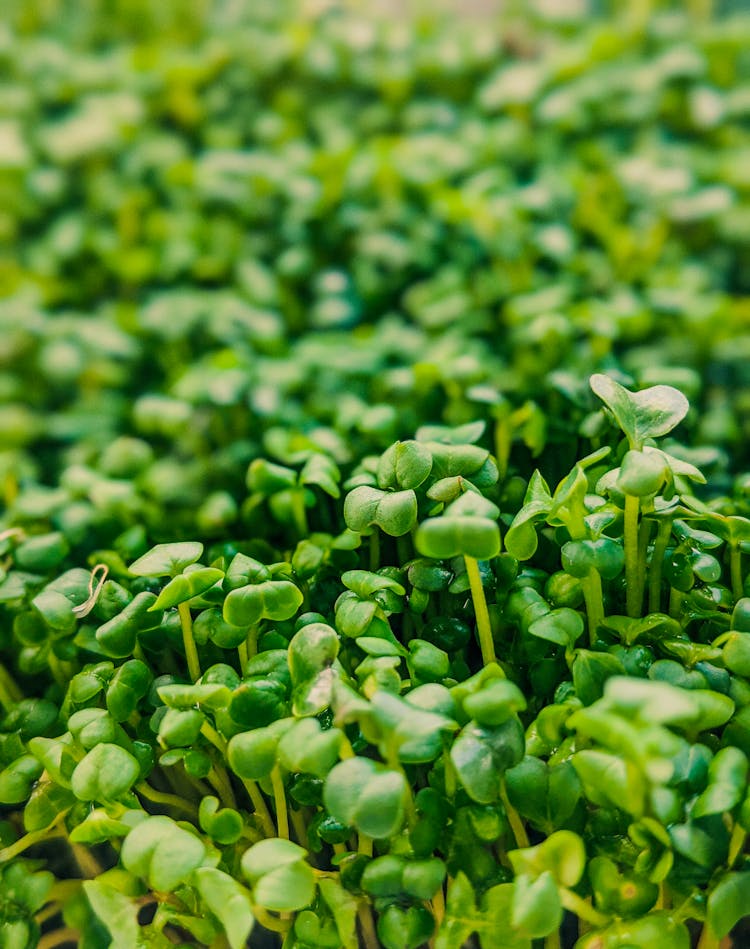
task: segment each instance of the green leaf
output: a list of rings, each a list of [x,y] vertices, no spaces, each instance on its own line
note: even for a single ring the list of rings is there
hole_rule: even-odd
[[[432,455],[428,448],[421,442],[410,440],[393,444],[384,452],[379,461],[377,471],[378,486],[382,489],[413,489],[422,484],[428,477],[432,468]]]
[[[358,942],[356,929],[357,901],[336,879],[321,877],[318,882],[318,888],[335,921],[341,946],[345,949],[357,949]]]
[[[586,863],[586,853],[582,839],[576,834],[567,830],[560,830],[552,834],[540,844],[532,847],[509,851],[508,857],[516,874],[526,874],[535,879],[548,872],[558,884],[569,888],[577,885],[583,874]]]
[[[501,783],[505,771],[522,761],[524,751],[524,738],[523,729],[517,718],[513,717],[497,727],[487,728],[471,723],[463,729],[453,744],[450,754],[460,782],[471,799],[480,803],[491,803],[499,799]]]
[[[198,567],[197,569],[185,572],[175,577],[163,588],[155,602],[149,608],[150,612],[159,609],[163,610],[175,606],[203,593],[223,578],[224,574],[222,570],[210,567]]]
[[[225,621],[235,626],[256,626],[263,618],[279,622],[293,617],[303,602],[303,595],[295,584],[286,580],[270,580],[255,584],[251,584],[232,590],[224,600],[223,615]]]
[[[468,877],[460,870],[449,885],[447,892],[445,915],[436,938],[435,949],[460,949],[477,929],[479,918],[474,891]]]
[[[595,374],[590,379],[590,385],[595,394],[603,401],[614,417],[616,422],[628,439],[632,448],[640,450],[647,438],[656,438],[666,434],[676,427],[688,412],[689,404],[684,395],[671,386],[657,385],[634,393],[630,392],[614,380],[602,374]]]
[[[375,525],[391,536],[402,536],[410,531],[417,521],[417,498],[412,489],[393,492],[388,492],[369,486],[363,485],[353,489],[346,497],[344,505],[344,518],[347,525],[353,531],[364,532]]]
[[[170,893],[193,872],[203,861],[206,851],[203,842],[194,834],[177,825],[173,820],[165,816],[158,815],[148,817],[131,830],[122,845],[120,856],[123,866],[132,873],[145,879],[154,890]]]
[[[377,839],[393,836],[402,826],[405,814],[405,799],[408,789],[402,773],[388,769],[369,759],[355,757],[344,760],[334,767],[327,776],[324,788],[324,803],[330,814],[343,824],[356,827],[360,832]]]
[[[191,881],[198,891],[201,899],[208,909],[219,921],[223,927],[231,949],[244,949],[254,924],[251,901],[249,892],[232,877],[220,870],[210,867],[200,867],[192,873]]]
[[[293,690],[292,697],[294,714],[300,716],[317,715],[331,703],[333,682],[337,674],[333,667],[340,645],[338,634],[333,628],[324,623],[312,623],[304,626],[297,632],[289,643],[288,660]]]
[[[267,909],[279,912],[295,912],[311,904],[315,893],[315,877],[312,869],[306,861],[306,851],[291,841],[275,838],[261,841],[247,850],[242,858],[242,871],[252,884],[255,901]]]
[[[447,559],[462,555],[473,557],[478,560],[489,560],[498,555],[501,549],[500,530],[496,523],[483,517],[463,516],[445,516],[430,519],[420,524],[415,537],[415,546],[422,555],[439,559]]]
[[[137,760],[128,752],[117,744],[101,743],[92,748],[77,766],[71,778],[71,786],[76,797],[83,801],[99,801],[104,802],[116,800],[132,787],[140,775],[140,767]]]
[[[141,931],[138,921],[139,906],[136,901],[118,890],[98,880],[84,880],[83,885],[84,890],[94,912],[110,932],[112,949],[133,949],[141,944]]]
[[[203,552],[203,544],[195,542],[170,543],[158,544],[129,566],[129,571],[132,575],[147,577],[175,576],[200,558]]]
[[[709,893],[707,907],[707,918],[708,924],[717,938],[721,939],[728,935],[737,923],[750,913],[750,871],[741,873],[727,873]]]
[[[511,919],[514,930],[530,938],[542,938],[559,929],[563,916],[563,908],[560,901],[557,884],[551,872],[545,871],[535,878],[526,874],[519,874],[514,881]]]

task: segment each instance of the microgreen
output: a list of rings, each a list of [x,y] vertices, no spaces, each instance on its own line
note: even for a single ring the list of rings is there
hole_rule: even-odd
[[[0,939],[9,949],[281,946],[285,949],[602,949],[746,946],[750,891],[750,516],[747,273],[747,55],[750,21],[738,4],[507,3],[492,17],[385,18],[342,4],[284,2],[63,4],[5,0],[0,134],[0,231],[17,252],[0,259]]]

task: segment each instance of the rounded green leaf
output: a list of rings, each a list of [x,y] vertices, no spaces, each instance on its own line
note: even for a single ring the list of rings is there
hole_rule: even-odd
[[[186,567],[199,559],[203,552],[203,544],[198,542],[170,543],[158,544],[129,566],[129,571],[133,576],[156,577],[179,574]]]
[[[437,559],[446,559],[463,555],[472,557],[478,560],[488,560],[498,555],[501,548],[500,531],[497,524],[483,517],[452,517],[444,516],[425,521],[419,526],[415,539],[415,545],[421,554]]]
[[[646,438],[656,438],[666,434],[676,427],[687,414],[689,407],[688,401],[682,393],[670,386],[658,385],[633,393],[629,391],[614,380],[602,374],[595,374],[590,379],[590,385],[595,394],[603,401],[630,442],[631,448],[641,449]]]
[[[73,792],[80,801],[112,801],[120,797],[134,785],[140,775],[140,767],[136,758],[118,745],[107,743],[100,743],[91,749],[86,756],[76,767],[71,779],[71,785]]]
[[[282,621],[291,618],[298,610],[304,599],[298,587],[289,580],[269,580],[254,584],[250,584],[232,590],[225,599],[223,609],[223,616],[226,622],[236,626],[255,626],[263,619]]]
[[[209,567],[198,567],[197,569],[183,573],[173,578],[162,590],[157,599],[149,608],[150,610],[165,609],[175,606],[203,593],[223,578],[224,574],[220,569]]]

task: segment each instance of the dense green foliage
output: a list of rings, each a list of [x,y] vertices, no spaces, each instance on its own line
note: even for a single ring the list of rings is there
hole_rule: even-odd
[[[75,943],[85,949],[185,946],[239,949],[269,929],[290,949],[357,947],[457,949],[473,937],[485,949],[666,949],[713,948],[745,917],[749,903],[750,612],[750,82],[750,15],[702,16],[655,3],[612,4],[616,12],[596,18],[584,3],[533,4],[503,21],[381,21],[335,10],[315,15],[289,3],[50,2],[12,3],[0,34],[0,232],[13,251],[0,259],[0,810],[0,946],[19,949]]]

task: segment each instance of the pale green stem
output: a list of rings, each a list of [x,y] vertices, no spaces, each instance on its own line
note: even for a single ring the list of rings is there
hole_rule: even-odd
[[[63,818],[67,810],[59,815],[54,823],[45,828],[27,833],[12,844],[0,850],[0,863],[4,863],[12,859],[22,853],[27,849],[35,844],[55,838],[64,835],[62,830],[59,829],[58,824]]]
[[[197,650],[193,635],[192,626],[192,619],[189,605],[185,602],[178,604],[178,611],[182,628],[183,640],[189,675],[192,682],[196,682],[201,677],[201,672]]]
[[[373,842],[372,838],[365,835],[360,832],[358,835],[358,844],[357,849],[358,853],[368,856],[372,856],[373,852]]]
[[[37,949],[52,949],[55,947],[67,944],[73,944],[78,945],[80,934],[78,930],[68,927],[54,930],[41,936],[37,945]]]
[[[583,591],[586,610],[590,645],[596,644],[597,639],[597,630],[604,620],[603,594],[600,574],[595,568],[591,568],[588,575],[581,579],[581,586]]]
[[[281,919],[272,915],[262,907],[254,904],[252,912],[255,918],[263,927],[273,932],[284,934],[291,928],[291,919]]]
[[[309,534],[307,515],[304,497],[304,487],[292,492],[292,510],[294,517],[297,530],[301,538],[305,537]]]
[[[503,780],[500,785],[500,796],[517,848],[526,848],[530,846],[530,842],[523,822],[520,816],[509,800]]]
[[[661,588],[663,565],[664,558],[671,534],[672,524],[670,518],[660,521],[653,549],[649,570],[649,612],[660,612],[661,604]]]
[[[624,538],[626,589],[626,609],[628,617],[635,618],[640,616],[641,608],[640,595],[640,566],[638,556],[638,524],[640,501],[637,496],[626,494],[625,499],[624,524]]]
[[[278,763],[271,771],[271,780],[273,789],[278,835],[279,838],[289,839],[289,823],[284,784]]]
[[[308,846],[308,840],[307,827],[301,811],[291,808],[288,812],[295,835],[299,844],[307,849]]]
[[[732,593],[735,600],[742,598],[744,592],[743,585],[742,568],[741,559],[742,555],[741,550],[737,544],[730,546],[730,568]]]
[[[257,647],[259,632],[258,626],[256,625],[249,629],[246,639],[246,645],[247,657],[246,661],[257,654]]]
[[[371,908],[368,901],[363,899],[359,901],[358,906],[357,913],[363,945],[365,949],[379,949],[380,943],[378,939]]]
[[[558,928],[556,929],[546,937],[544,945],[546,949],[561,949],[560,933]]]
[[[681,613],[682,605],[684,598],[684,593],[671,586],[670,590],[669,605],[669,614],[672,618],[679,619]]]
[[[564,908],[575,914],[582,920],[597,928],[606,926],[610,921],[610,917],[601,913],[594,908],[589,901],[581,897],[573,891],[565,887],[560,887],[559,890],[561,902]]]
[[[135,786],[135,791],[148,800],[154,803],[160,804],[170,808],[177,809],[190,816],[193,821],[197,823],[197,811],[194,806],[177,795],[156,790],[144,781]]]
[[[277,836],[275,826],[272,817],[265,800],[256,782],[250,779],[241,779],[253,806],[255,813],[261,822],[264,831],[267,837],[273,837]]]
[[[509,420],[507,415],[502,418],[497,420],[495,427],[495,451],[499,477],[498,480],[502,484],[507,474],[511,443],[511,436]]]
[[[484,666],[496,661],[493,638],[488,609],[477,560],[469,555],[464,555],[477,624],[477,632]]]
[[[221,764],[214,764],[206,777],[209,782],[216,791],[224,807],[237,808],[237,802],[226,770]]]
[[[243,675],[244,673],[244,669],[246,664],[248,660],[248,655],[247,642],[243,641],[237,648],[240,665],[240,670]]]
[[[377,528],[373,528],[371,533],[369,536],[369,568],[371,572],[376,572],[380,565],[380,536]]]
[[[720,949],[721,944],[720,940],[712,931],[707,921],[703,926],[698,944],[697,945],[696,949]]]

